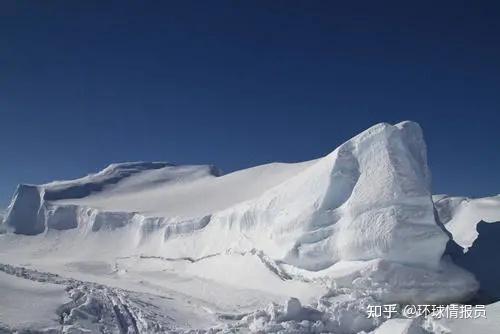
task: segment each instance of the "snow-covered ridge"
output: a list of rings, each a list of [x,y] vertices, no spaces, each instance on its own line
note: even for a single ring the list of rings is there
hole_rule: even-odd
[[[174,166],[162,163],[133,163],[112,165],[101,172],[73,181],[55,182],[39,186],[20,185],[9,209],[6,222],[16,233],[37,234],[52,229],[84,228],[95,232],[103,228],[115,229],[135,221],[141,239],[147,231],[156,230],[164,236],[160,246],[170,253],[173,249],[187,251],[183,244],[186,238],[177,238],[173,243],[164,242],[175,237],[203,229],[207,232],[197,236],[199,247],[190,247],[191,254],[176,254],[180,256],[194,255],[198,257],[232,248],[256,248],[288,263],[314,270],[323,269],[340,260],[367,260],[378,258],[432,266],[437,266],[447,238],[435,224],[432,211],[433,205],[429,191],[430,179],[426,161],[426,151],[420,127],[416,123],[405,122],[394,126],[385,123],[376,125],[343,144],[329,155],[314,161],[297,164],[263,166],[219,177],[214,168],[207,166]],[[211,198],[217,198],[226,205],[204,206]],[[264,184],[253,192],[243,189],[249,183]],[[212,235],[226,235],[226,243],[215,240]],[[232,202],[227,200],[228,194],[242,200]],[[189,215],[184,212],[182,205],[189,205]],[[206,198],[196,197],[203,192]],[[237,192],[246,192],[245,197]]]
[[[6,220],[7,225],[12,226],[16,233],[32,235],[41,233],[49,229],[66,229],[78,227],[79,214],[79,208],[87,205],[78,205],[78,200],[91,201],[95,198],[104,198],[119,198],[133,193],[136,201],[142,197],[143,192],[149,192],[176,184],[193,181],[202,178],[220,176],[220,171],[212,166],[177,166],[162,162],[134,162],[128,163],[112,164],[100,172],[79,179],[68,181],[57,181],[38,186],[22,184],[18,186],[8,210]]]
[[[345,142],[328,155],[316,160],[293,164],[270,164],[222,175],[212,166],[178,166],[162,163],[137,163],[115,164],[98,173],[76,180],[54,182],[40,186],[20,185],[9,208],[5,222],[8,228],[18,234],[49,236],[57,231],[78,231],[67,238],[61,233],[57,246],[66,250],[78,246],[82,254],[99,248],[101,254],[111,254],[115,257],[137,255],[176,258],[202,258],[216,254],[259,252],[289,271],[304,270],[318,276],[346,261],[388,263],[384,265],[369,266],[365,275],[375,277],[376,273],[408,273],[412,276],[428,271],[439,271],[439,277],[446,283],[448,274],[454,274],[453,286],[440,288],[439,299],[459,299],[471,294],[477,288],[473,277],[450,264],[442,265],[441,258],[449,237],[436,223],[430,189],[431,179],[427,164],[426,147],[420,126],[412,122],[404,122],[394,125],[380,123]],[[412,281],[416,292],[421,290],[418,284],[432,284],[419,279]],[[402,295],[411,297],[407,285]]]

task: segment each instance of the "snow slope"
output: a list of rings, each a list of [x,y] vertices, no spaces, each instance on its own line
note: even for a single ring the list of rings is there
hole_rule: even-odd
[[[135,239],[140,241],[155,234],[164,236],[148,242],[155,243],[156,254],[170,254],[174,257],[200,257],[233,249],[240,251],[261,250],[275,259],[309,270],[324,269],[341,260],[366,260],[382,258],[399,262],[437,267],[447,239],[446,235],[436,226],[433,215],[433,203],[429,192],[430,180],[421,130],[415,123],[405,122],[395,126],[379,124],[346,142],[326,157],[310,162],[289,165],[275,164],[258,167],[218,177],[213,168],[206,166],[175,166],[159,163],[135,163],[112,165],[99,173],[72,181],[55,182],[40,186],[20,185],[7,214],[6,223],[17,233],[33,235],[52,229],[62,230],[74,228],[85,229],[95,232],[104,228],[113,229],[133,224]],[[192,238],[198,240],[193,248]],[[223,240],[213,237],[224,235]]]
[[[39,330],[59,327],[59,320],[56,311],[61,305],[70,301],[66,294],[63,286],[48,283],[36,282],[15,277],[0,271],[0,289],[1,293],[0,302],[0,329],[16,328],[26,330],[31,329],[35,329]]]
[[[70,245],[84,245],[88,250],[99,249],[101,253],[124,257],[140,253],[149,256],[195,259],[228,252],[246,253],[257,250],[277,263],[311,271],[321,271],[341,261],[366,261],[380,259],[407,265],[438,270],[448,237],[437,225],[434,218],[434,206],[430,191],[430,173],[427,166],[426,149],[421,130],[416,123],[404,122],[393,126],[385,123],[378,124],[349,140],[323,158],[298,164],[270,164],[221,176],[213,166],[175,166],[164,163],[137,163],[115,164],[98,173],[77,180],[54,182],[40,186],[24,185],[19,186],[7,213],[6,223],[15,233],[33,235],[59,230],[78,230],[69,240]],[[464,273],[460,278],[466,287],[461,294],[466,295],[475,289],[473,278]],[[114,242],[105,244],[112,230]]]
[[[444,211],[437,205],[438,217],[430,191],[431,181],[422,131],[417,123],[404,122],[394,125],[380,123],[347,141],[329,154],[316,160],[292,164],[274,163],[223,175],[213,166],[180,166],[159,162],[145,162],[114,164],[97,173],[76,180],[51,182],[43,185],[19,185],[3,223],[6,233],[0,235],[0,262],[55,273],[70,278],[175,300],[181,310],[189,309],[187,303],[205,311],[186,322],[204,326],[212,323],[214,313],[221,322],[238,319],[234,328],[247,328],[300,326],[297,321],[310,321],[304,328],[319,330],[323,326],[347,333],[374,330],[380,323],[366,320],[366,302],[429,303],[458,302],[471,297],[479,287],[474,276],[442,257],[449,237],[436,220]],[[278,314],[290,314],[286,309],[295,307],[300,317],[275,319],[267,310],[263,321],[258,315],[270,302],[285,306]],[[347,297],[342,302],[328,297],[328,303],[318,302],[333,291]],[[334,313],[344,308],[354,310],[343,318]],[[297,297],[305,307],[290,304],[290,297]],[[452,211],[450,220],[459,211]],[[472,218],[465,214],[463,221]]]

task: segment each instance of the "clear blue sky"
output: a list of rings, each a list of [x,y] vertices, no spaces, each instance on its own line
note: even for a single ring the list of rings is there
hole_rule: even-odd
[[[18,183],[36,183],[81,176],[100,169],[111,162],[141,160],[161,160],[179,163],[210,163],[228,171],[273,161],[300,161],[324,155],[348,138],[378,121],[395,122],[408,119],[418,121],[424,129],[429,149],[429,158],[434,177],[434,192],[479,196],[500,193],[500,5],[497,1],[328,1],[7,1],[0,1],[0,206],[5,206]]]

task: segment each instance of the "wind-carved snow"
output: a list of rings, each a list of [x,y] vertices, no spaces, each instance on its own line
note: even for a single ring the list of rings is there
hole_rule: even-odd
[[[134,221],[139,229],[135,232],[141,240],[154,230],[165,237],[156,245],[161,254],[170,254],[174,257],[190,256],[198,257],[231,249],[246,251],[253,248],[261,250],[271,257],[301,268],[312,270],[324,269],[341,260],[369,260],[377,258],[437,268],[447,237],[435,224],[429,187],[430,183],[423,139],[418,125],[406,122],[397,125],[379,124],[350,140],[325,157],[312,162],[295,165],[273,165],[256,168],[219,177],[207,166],[176,167],[159,163],[111,165],[102,172],[75,181],[55,182],[40,186],[20,186],[5,221],[16,233],[37,234],[52,229],[89,228],[93,231],[120,228]],[[248,183],[264,184],[246,191]],[[234,195],[237,189],[244,189],[244,194]],[[198,240],[193,248],[192,238]],[[190,214],[183,211],[188,205]]]
[[[161,162],[113,164],[100,172],[73,181],[58,181],[42,185],[19,185],[6,215],[4,226],[9,233],[0,236],[0,262],[33,266],[47,271],[153,293],[163,290],[166,285],[195,299],[206,308],[243,321],[233,326],[259,326],[253,311],[269,301],[283,303],[291,297],[298,297],[306,305],[331,291],[367,296],[378,302],[416,303],[421,302],[459,302],[472,296],[478,287],[473,275],[442,258],[449,237],[436,220],[424,139],[418,123],[403,122],[396,125],[378,124],[347,141],[325,157],[316,160],[291,164],[274,163],[223,175],[213,166],[177,166]],[[315,327],[348,328],[346,323],[322,320]],[[212,292],[219,288],[227,292],[231,288],[231,297],[217,296],[216,306]],[[361,330],[373,330],[378,324],[359,320]],[[262,326],[274,326],[276,321],[270,318]],[[361,309],[353,319],[364,314]]]

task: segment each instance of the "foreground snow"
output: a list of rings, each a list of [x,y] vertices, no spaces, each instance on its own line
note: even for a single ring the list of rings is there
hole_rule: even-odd
[[[472,319],[452,319],[438,317],[434,314],[409,317],[402,312],[404,305],[395,305],[396,312],[389,317],[385,316],[377,318],[370,317],[367,310],[375,306],[383,307],[382,303],[374,297],[358,292],[349,292],[334,288],[309,305],[303,305],[297,298],[290,298],[283,302],[272,302],[253,311],[227,313],[210,310],[199,301],[174,292],[169,298],[162,295],[128,290],[87,281],[73,279],[20,267],[0,264],[0,286],[3,304],[0,308],[0,332],[75,333],[248,333],[350,333],[403,334],[494,333],[500,324],[500,302],[487,306],[484,313],[486,318]]]
[[[70,301],[67,297],[63,286],[48,283],[44,283],[17,278],[0,271],[0,289],[1,293],[0,314],[0,328],[25,328],[44,329],[59,326],[59,318],[57,314],[59,306]]]
[[[79,333],[83,332],[102,333],[144,333],[163,332],[176,329],[180,326],[208,326],[213,323],[206,317],[198,317],[199,311],[190,306],[184,308],[181,302],[175,303],[168,299],[143,293],[137,293],[90,282],[64,278],[60,276],[8,265],[0,265],[0,286],[7,288],[1,292],[13,294],[11,300],[12,304],[4,305],[2,310],[6,320],[2,326],[7,330],[22,330],[33,329],[66,333]],[[195,320],[196,324],[190,322]]]
[[[364,331],[414,333],[439,330],[422,317],[408,322],[399,312],[396,320],[367,318],[367,306],[393,302],[398,305],[425,303],[445,304],[466,301],[475,295],[479,283],[473,274],[457,266],[443,254],[450,236],[463,247],[471,247],[473,231],[480,220],[496,221],[500,205],[496,199],[475,200],[473,205],[443,196],[432,198],[425,143],[419,126],[411,121],[395,125],[378,124],[346,142],[324,158],[295,164],[270,164],[223,175],[214,166],[177,166],[161,162],[113,164],[102,171],[76,180],[54,182],[40,186],[22,185],[18,187],[0,230],[0,261],[3,271],[32,280],[49,282],[63,286],[72,302],[56,309],[60,326],[55,331],[152,332],[202,330],[244,332],[317,332],[356,333]],[[495,291],[489,289],[488,298],[495,298]]]

